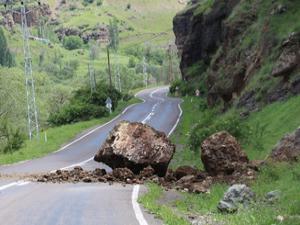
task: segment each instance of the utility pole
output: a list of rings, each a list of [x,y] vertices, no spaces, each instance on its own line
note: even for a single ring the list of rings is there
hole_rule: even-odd
[[[21,10],[21,25],[23,37],[24,62],[26,91],[27,100],[27,104],[28,122],[29,137],[31,140],[33,138],[34,134],[38,137],[39,137],[39,126],[37,108],[36,104],[35,89],[33,74],[32,67],[32,61],[30,49],[29,44],[29,34],[27,20],[26,14],[27,15],[25,4],[22,1]]]
[[[120,69],[119,58],[118,51],[117,53],[117,57],[116,55],[117,59],[117,66],[116,81],[116,88],[120,91],[118,92],[122,92],[121,79]]]
[[[147,69],[146,58],[144,55],[143,60],[143,70],[144,82],[147,89],[148,86],[148,78]]]
[[[96,92],[96,86],[95,71],[93,67],[92,67],[90,63],[88,65],[89,77],[91,90],[91,94],[95,92]]]
[[[111,70],[110,55],[109,46],[107,46],[107,55],[108,65],[108,69],[109,83],[111,89],[112,87],[112,77]]]
[[[170,84],[173,80],[173,72],[172,57],[172,46],[173,45],[169,44],[168,52],[169,62],[169,70],[168,81]]]

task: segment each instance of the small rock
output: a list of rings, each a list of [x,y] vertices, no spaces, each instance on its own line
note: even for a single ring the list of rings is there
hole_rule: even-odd
[[[190,175],[197,175],[198,171],[198,170],[192,167],[188,166],[180,166],[182,167],[178,167],[174,173],[174,175],[176,178],[178,180],[185,176]]]
[[[218,207],[219,211],[228,213],[232,213],[237,211],[240,205],[247,207],[254,199],[255,195],[250,188],[243,184],[235,184],[228,189],[223,198],[219,203]]]
[[[113,174],[112,174],[114,177],[123,181],[126,181],[128,179],[132,179],[134,178],[134,174],[133,173],[130,169],[126,168],[117,168],[113,170]]]
[[[93,180],[89,177],[85,177],[85,179],[84,177],[82,181],[85,183],[91,183],[92,181]]]
[[[276,218],[277,221],[282,222],[284,221],[284,217],[280,215],[279,214]]]
[[[279,200],[281,193],[279,190],[274,190],[276,191],[272,191],[268,193],[267,193],[265,197],[266,199],[269,203],[273,203],[278,200]]]

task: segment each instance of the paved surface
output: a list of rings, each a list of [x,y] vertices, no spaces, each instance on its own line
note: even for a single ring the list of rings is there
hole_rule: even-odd
[[[15,225],[81,225],[152,225],[161,224],[161,222],[141,210],[136,201],[137,195],[145,191],[145,187],[133,186],[129,186],[124,187],[118,184],[111,186],[104,184],[40,184],[6,178],[0,180],[0,224]],[[72,142],[61,149],[57,152],[42,158],[8,166],[0,166],[0,173],[11,175],[30,174],[43,172],[47,172],[58,169],[68,169],[73,167],[79,165],[86,169],[104,168],[110,170],[106,165],[94,162],[92,159],[99,147],[104,141],[109,133],[116,124],[123,120],[144,122],[169,135],[174,130],[179,120],[181,114],[181,110],[179,106],[180,100],[166,97],[168,88],[157,88],[143,91],[138,94],[138,97],[144,100],[144,103],[139,104],[129,107],[117,118],[105,125],[96,128],[80,136]]]

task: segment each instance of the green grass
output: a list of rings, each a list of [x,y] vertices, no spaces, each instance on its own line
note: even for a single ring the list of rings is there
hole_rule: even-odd
[[[140,196],[139,202],[147,209],[153,213],[155,213],[158,217],[164,221],[164,224],[169,225],[189,225],[189,223],[184,219],[180,217],[169,207],[158,203],[157,200],[162,196],[163,192],[162,188],[159,186],[151,183],[147,185],[149,190],[148,193],[141,197]]]
[[[183,103],[180,105],[183,110],[183,114],[180,122],[174,133],[172,134],[171,138],[172,142],[176,144],[177,148],[174,156],[171,162],[170,167],[174,169],[182,165],[189,165],[194,166],[199,168],[203,168],[199,152],[195,152],[190,150],[188,144],[188,140],[192,128],[196,123],[200,121],[201,117],[201,113],[199,110],[200,99],[195,97],[185,97]]]
[[[98,126],[107,122],[112,119],[120,113],[129,105],[140,102],[141,101],[135,98],[127,102],[120,102],[116,110],[108,117],[103,118],[99,119],[95,119],[88,121],[57,127],[51,128],[41,133],[40,140],[26,141],[24,147],[17,151],[11,154],[0,154],[0,164],[9,164],[41,157],[46,155],[57,150],[65,144],[69,142],[81,133],[93,127]],[[45,133],[46,131],[48,141],[46,142],[44,141]]]
[[[260,111],[251,114],[247,121],[250,127],[255,127],[258,123],[262,126],[266,125],[266,129],[262,137],[263,140],[262,149],[254,149],[253,146],[244,146],[247,153],[251,159],[264,159],[270,152],[275,145],[284,135],[297,129],[300,125],[300,96],[290,98],[287,102],[279,102],[269,105],[265,107]]]

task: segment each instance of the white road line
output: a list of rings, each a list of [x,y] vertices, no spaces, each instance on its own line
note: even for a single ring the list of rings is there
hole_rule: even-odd
[[[180,104],[179,102],[178,107],[180,111],[180,113],[177,120],[175,124],[171,130],[168,135],[168,137],[173,133],[178,125],[178,124],[180,121],[181,117],[183,113],[182,109],[181,108],[181,104],[180,106],[181,102]]]
[[[160,97],[155,97],[152,95],[159,91],[163,89],[157,89],[153,91],[150,94],[150,98],[155,99],[157,99],[161,101],[161,102],[156,103],[152,108],[150,113],[148,114],[144,120],[142,120],[142,123],[145,124],[155,115],[155,110],[159,104],[165,101],[165,99]]]
[[[140,185],[136,185],[133,187],[132,198],[132,204],[135,215],[137,220],[139,224],[140,225],[148,225],[148,224],[144,217],[141,209],[138,202],[137,203],[139,193]]]
[[[13,182],[11,183],[0,187],[0,191],[2,191],[10,188],[16,186],[24,186],[30,184],[28,183],[32,183],[28,181],[16,181],[18,182]]]

